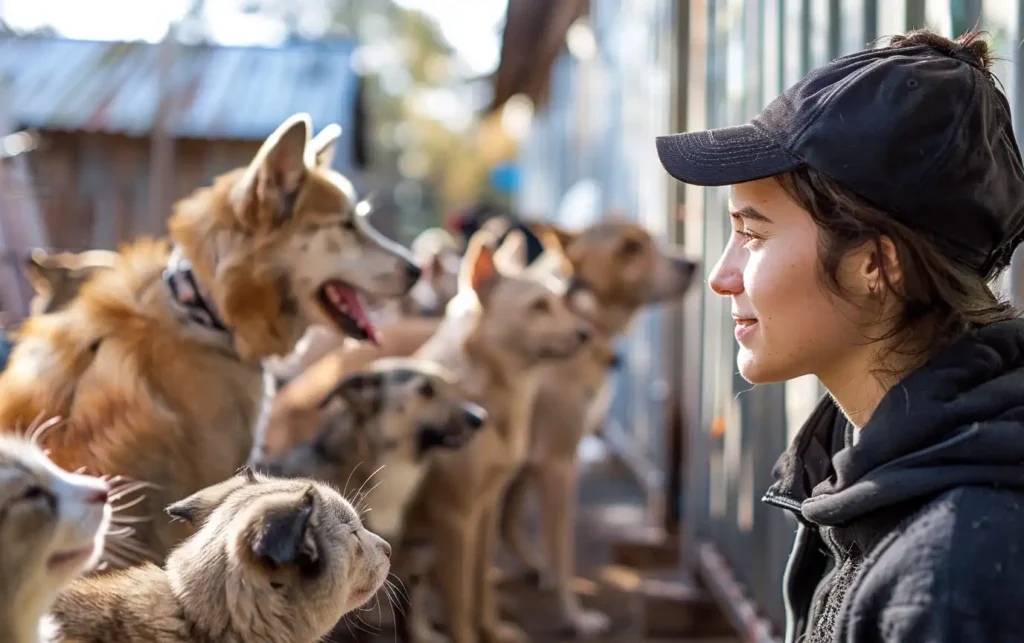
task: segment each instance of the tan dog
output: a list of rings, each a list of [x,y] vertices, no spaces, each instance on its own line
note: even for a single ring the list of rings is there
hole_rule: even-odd
[[[516,627],[500,621],[488,572],[496,544],[497,506],[506,486],[527,453],[530,411],[543,365],[572,357],[589,340],[590,328],[571,312],[554,292],[534,281],[502,275],[498,270],[485,232],[472,237],[460,273],[459,292],[449,304],[441,329],[416,353],[417,358],[435,361],[458,375],[468,396],[487,410],[489,422],[466,448],[436,453],[407,515],[404,536],[410,543],[425,538],[436,549],[436,563],[432,568],[431,583],[441,594],[447,628],[454,643],[521,640],[524,636]],[[408,627],[414,641],[436,638],[422,609],[423,586],[413,585]]]
[[[77,297],[57,312],[30,318],[23,326],[7,369],[0,376],[0,426],[11,431],[40,417],[61,416],[66,424],[48,434],[44,443],[59,467],[153,482],[155,486],[135,510],[140,518],[132,551],[119,556],[160,560],[192,530],[166,521],[162,507],[231,476],[249,457],[254,441],[254,424],[264,398],[260,359],[287,353],[312,323],[331,324],[352,337],[373,339],[375,331],[363,314],[360,291],[383,297],[404,295],[419,275],[408,254],[380,236],[357,210],[350,184],[328,167],[340,129],[332,125],[311,141],[309,116],[299,115],[286,121],[264,144],[250,165],[230,172],[178,203],[169,224],[172,242],[143,240],[123,249],[115,266],[95,273],[81,287]],[[110,540],[108,550],[128,545]]]
[[[36,294],[30,303],[30,314],[39,315],[60,310],[76,297],[80,288],[92,275],[95,271],[113,267],[119,258],[116,252],[101,250],[92,250],[76,253],[49,253],[42,249],[36,248],[31,252],[24,265],[25,273]]]
[[[582,437],[597,430],[604,419],[612,395],[606,380],[609,358],[588,350],[571,360],[547,366],[534,404],[529,460],[508,490],[501,520],[503,538],[528,571],[557,592],[564,623],[577,634],[588,636],[608,630],[609,622],[605,614],[583,609],[571,587],[575,567],[574,530],[576,512],[577,450]],[[548,224],[535,224],[532,229],[545,244],[546,254],[527,270],[535,279],[566,279],[565,296],[571,308],[594,325],[599,343],[614,341],[643,306],[683,297],[696,272],[696,265],[678,255],[675,249],[662,247],[641,226],[612,219],[576,233]],[[544,556],[543,565],[522,531],[521,513],[525,494],[531,486],[537,489]]]
[[[364,521],[373,532],[391,540],[399,534],[402,518],[412,495],[418,487],[432,454],[439,448],[462,448],[473,438],[486,420],[486,412],[480,407],[462,398],[452,374],[431,363],[405,357],[376,360],[365,370],[346,376],[320,404],[329,409],[325,424],[312,440],[299,444],[275,459],[256,466],[273,475],[313,478],[330,482],[342,490],[359,490],[358,504],[369,509]]]
[[[193,524],[199,530],[169,555],[165,570],[151,564],[73,582],[57,599],[43,633],[54,643],[81,643],[101,641],[124,643],[275,643],[279,642],[312,643],[320,640],[343,615],[369,601],[385,581],[389,568],[390,546],[363,527],[355,510],[334,489],[310,480],[280,480],[258,476],[249,470],[168,507],[169,514]]]

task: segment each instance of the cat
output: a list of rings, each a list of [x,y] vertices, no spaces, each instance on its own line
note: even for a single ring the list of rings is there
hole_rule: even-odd
[[[110,489],[107,483],[99,478],[69,473],[57,467],[31,439],[0,434],[0,641],[7,643],[37,643],[40,623],[61,588],[94,566],[103,553],[103,543],[111,521]]]
[[[56,600],[48,618],[49,643],[91,643],[98,640],[125,643],[314,643],[326,635],[342,616],[368,602],[384,583],[390,569],[390,547],[384,540],[364,528],[355,509],[334,489],[308,479],[279,479],[261,475],[246,467],[230,479],[202,490],[168,507],[167,514],[190,523],[197,531],[169,554],[163,570],[152,563],[76,580]]]

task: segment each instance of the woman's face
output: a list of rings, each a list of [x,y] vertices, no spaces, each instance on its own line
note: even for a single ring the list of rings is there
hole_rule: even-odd
[[[861,307],[847,302],[830,293],[820,277],[819,232],[809,213],[798,205],[772,177],[733,186],[730,207],[733,230],[726,247],[710,276],[710,286],[715,293],[730,297],[736,337],[739,344],[738,365],[742,377],[753,383],[779,382],[811,373],[821,377],[827,372],[857,372],[851,366],[863,360],[867,342],[865,338],[866,311]],[[839,282],[856,293],[866,287],[860,281],[866,267],[864,253],[854,251],[842,261],[839,271]]]

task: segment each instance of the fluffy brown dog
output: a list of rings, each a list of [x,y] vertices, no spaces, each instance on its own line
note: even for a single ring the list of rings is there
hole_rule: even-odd
[[[381,237],[358,211],[349,182],[328,168],[340,128],[331,125],[311,141],[309,116],[300,114],[287,120],[265,142],[250,165],[224,174],[177,204],[169,225],[171,242],[142,240],[124,248],[114,266],[91,275],[64,309],[26,321],[8,367],[0,377],[0,427],[12,431],[40,417],[61,416],[65,424],[45,437],[54,462],[66,469],[146,480],[155,484],[135,511],[143,520],[134,525],[135,542],[108,542],[108,562],[119,566],[144,557],[162,561],[167,551],[192,531],[187,526],[168,522],[163,507],[231,476],[249,457],[253,443],[253,426],[263,400],[262,358],[288,353],[312,322],[329,324],[358,339],[374,338],[375,331],[363,312],[360,291],[378,297],[399,297],[407,292],[419,274],[405,251]]]

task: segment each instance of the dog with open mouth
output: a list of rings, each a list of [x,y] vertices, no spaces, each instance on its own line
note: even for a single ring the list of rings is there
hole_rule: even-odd
[[[313,139],[309,115],[298,114],[285,121],[263,144],[250,164],[223,174],[177,203],[169,223],[169,240],[140,239],[122,248],[110,268],[94,272],[62,309],[26,320],[7,368],[0,377],[0,427],[10,432],[41,417],[61,416],[64,424],[45,435],[44,445],[61,468],[147,481],[153,485],[130,511],[139,519],[130,538],[108,539],[106,551],[118,553],[111,566],[149,559],[161,562],[168,551],[192,532],[187,524],[169,522],[162,508],[229,477],[250,458],[264,395],[263,360],[288,354],[312,324],[328,325],[359,340],[379,340],[361,298],[403,297],[420,276],[409,252],[376,232],[349,182],[330,167],[340,128],[331,124]]]

